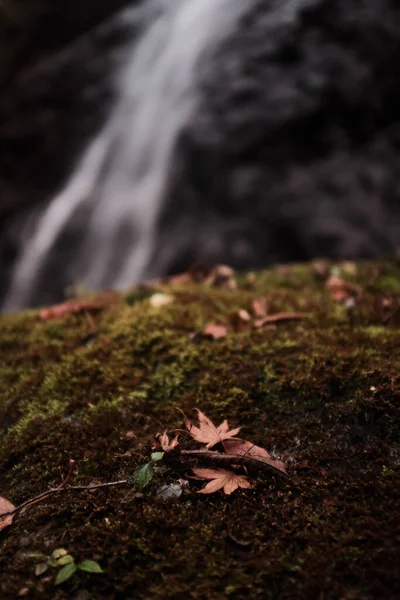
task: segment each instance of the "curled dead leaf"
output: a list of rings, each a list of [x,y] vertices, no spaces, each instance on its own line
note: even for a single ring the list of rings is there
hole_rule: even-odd
[[[210,273],[205,280],[206,284],[216,287],[221,287],[231,289],[237,289],[237,282],[235,276],[235,271],[230,267],[226,265],[217,265]]]
[[[336,302],[343,303],[352,298],[356,300],[360,299],[362,295],[362,291],[360,287],[350,282],[346,281],[340,277],[333,274],[326,282],[326,287],[329,292],[332,299]]]
[[[162,434],[158,434],[155,436],[164,452],[169,452],[179,445],[178,439],[179,435],[178,433],[174,438],[170,439],[166,431]]]
[[[263,297],[261,298],[253,299],[251,303],[251,309],[254,316],[258,318],[263,318],[267,316],[268,311],[269,307],[269,303],[267,297]]]
[[[232,439],[230,440],[224,440],[223,445],[226,453],[230,455],[235,455],[244,457],[247,456],[257,459],[277,470],[287,475],[286,466],[283,461],[271,458],[270,454],[263,448],[255,445],[248,441],[239,439]]]
[[[193,283],[203,283],[210,273],[210,269],[204,265],[198,264],[194,264],[185,272],[170,276],[165,279],[165,282],[171,285],[183,285]]]
[[[308,315],[304,313],[294,313],[296,312],[288,313],[290,312],[285,313],[277,313],[270,315],[258,320],[254,321],[253,326],[256,329],[262,328],[266,325],[292,321],[301,320],[308,318]]]
[[[329,277],[330,273],[330,266],[328,262],[323,260],[316,260],[312,262],[311,267],[311,271],[315,278],[316,279],[321,280],[325,280]]]
[[[236,545],[242,548],[249,548],[252,544],[253,542],[249,540],[245,540],[240,538],[236,536],[231,532],[229,531],[227,535],[227,539],[234,543]]]
[[[6,499],[0,496],[0,532],[11,524],[15,515],[7,515],[2,517],[2,514],[7,513],[14,510],[15,506],[10,502]]]
[[[286,475],[288,475],[285,464],[283,461],[276,459],[263,459],[269,466],[281,472]]]
[[[239,488],[248,489],[252,487],[246,476],[240,475],[232,471],[221,469],[193,468],[193,472],[195,473],[196,477],[202,480],[211,480],[197,493],[206,494],[213,493],[223,488],[224,493],[228,495]]]
[[[46,308],[40,309],[39,314],[40,318],[45,321],[63,317],[68,314],[77,313],[88,311],[98,311],[103,309],[105,305],[105,302],[101,300],[82,300],[72,300]]]
[[[250,324],[251,320],[251,317],[247,310],[242,309],[233,313],[229,316],[229,321],[234,331],[240,331],[247,328]]]
[[[193,280],[189,272],[185,272],[175,275],[171,276],[166,279],[166,283],[173,286],[178,286],[193,283]]]
[[[259,447],[252,443],[244,440],[238,439],[231,439],[229,440],[224,440],[223,445],[226,453],[229,454],[241,456],[247,455],[253,457],[269,459],[271,455],[263,448]]]
[[[374,306],[377,313],[379,317],[383,324],[387,324],[400,310],[400,298],[391,297],[389,296],[383,295],[376,297],[374,302]]]
[[[204,329],[204,334],[211,337],[213,340],[220,339],[227,337],[228,331],[226,326],[214,324],[208,324]]]

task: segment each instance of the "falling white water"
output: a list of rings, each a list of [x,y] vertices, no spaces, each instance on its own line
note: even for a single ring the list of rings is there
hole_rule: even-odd
[[[33,235],[26,242],[22,256],[16,267],[10,289],[5,302],[5,308],[18,308],[27,305],[37,278],[55,244],[78,210],[87,206],[90,216],[88,224],[72,262],[67,265],[69,275],[91,289],[126,286],[142,277],[152,254],[156,228],[179,134],[193,119],[201,99],[198,82],[199,64],[203,57],[209,58],[214,48],[232,32],[241,15],[250,5],[244,0],[157,0],[157,16],[153,18],[134,47],[129,49],[130,55],[121,78],[119,97],[107,123],[95,140],[91,142],[66,186],[50,203],[38,222]],[[128,253],[115,259],[115,250],[122,235],[131,235]]]

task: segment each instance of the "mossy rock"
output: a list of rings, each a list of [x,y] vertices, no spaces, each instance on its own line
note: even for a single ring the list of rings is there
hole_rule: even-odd
[[[398,578],[399,470],[400,315],[396,308],[400,293],[400,269],[395,263],[335,264],[336,274],[360,287],[358,298],[342,303],[335,302],[315,266],[297,265],[238,277],[238,289],[215,288],[205,284],[160,285],[158,290],[173,294],[174,302],[156,309],[142,291],[107,297],[103,310],[64,315],[54,320],[42,320],[37,310],[0,319],[0,494],[16,505],[57,485],[65,476],[70,458],[76,461],[73,486],[130,478],[150,454],[155,433],[183,427],[179,408],[192,417],[198,407],[217,423],[227,417],[231,426],[242,425],[242,435],[287,462],[290,481],[267,473],[252,474],[253,488],[230,494],[197,495],[198,482],[191,482],[190,492],[169,503],[158,498],[156,489],[190,473],[162,469],[141,493],[132,484],[93,492],[70,492],[54,495],[24,511],[0,535],[0,598],[16,598],[19,593],[35,599],[88,598],[184,598],[375,599],[400,597],[400,582]],[[216,340],[194,335],[210,323],[226,324],[232,311],[249,308],[253,298],[268,295],[271,312],[305,312],[309,318],[258,329],[246,328]],[[62,546],[78,560],[97,560],[105,572],[97,574],[80,573],[56,588],[54,570],[36,577],[31,552],[49,553]],[[191,444],[182,433],[181,444]]]

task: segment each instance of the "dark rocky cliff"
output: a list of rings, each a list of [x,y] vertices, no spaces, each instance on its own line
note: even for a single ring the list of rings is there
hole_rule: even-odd
[[[27,3],[3,0],[0,7],[0,34],[5,50],[0,59],[0,144],[2,154],[0,176],[0,266],[3,280],[20,247],[18,237],[33,208],[45,202],[67,176],[87,140],[93,135],[106,115],[113,97],[112,74],[121,62],[120,48],[135,31],[134,24],[123,22],[123,6],[129,4],[127,0],[113,0],[57,2],[38,0]]]

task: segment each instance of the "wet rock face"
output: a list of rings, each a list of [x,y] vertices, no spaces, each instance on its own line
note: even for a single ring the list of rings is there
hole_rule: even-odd
[[[394,253],[400,240],[400,11],[391,0],[300,0],[296,3],[259,0],[246,16],[238,32],[221,46],[216,57],[204,62],[201,73],[202,109],[181,138],[174,168],[176,172],[165,205],[149,275],[180,270],[192,262],[227,262],[240,267],[260,266],[272,261],[297,260],[319,255],[338,256],[374,256]],[[123,62],[127,40],[134,37],[143,21],[127,21],[118,10],[123,0],[97,3],[93,12],[75,2],[68,18],[42,17],[13,61],[13,76],[4,67],[1,83],[8,88],[0,105],[0,143],[3,155],[0,179],[0,272],[5,282],[20,251],[20,240],[36,212],[63,183],[87,141],[106,119],[115,93],[113,74]],[[45,277],[46,301],[58,297],[63,281],[52,291],[50,271]],[[59,260],[52,261],[53,274],[63,268],[61,251]],[[38,32],[50,29],[47,38],[40,38]],[[42,29],[51,21],[53,28]]]
[[[35,215],[67,177],[85,144],[105,120],[114,96],[114,81],[112,76],[124,58],[121,49],[138,31],[138,23],[126,17],[124,9],[125,0],[103,0],[99,2],[68,2],[55,3],[42,0],[11,12],[6,3],[0,26],[11,49],[6,59],[0,63],[0,143],[2,150],[2,162],[0,176],[0,270],[3,282],[7,280],[13,263],[20,250],[20,239],[29,228]]]
[[[0,63],[0,115],[1,119],[0,136],[4,160],[1,175],[0,184],[11,189],[10,194],[2,194],[1,210],[13,203],[13,196],[20,196],[18,188],[23,185],[32,192],[51,190],[70,165],[71,155],[76,149],[78,136],[80,145],[98,124],[96,117],[104,112],[111,70],[115,67],[117,50],[126,37],[128,27],[119,11],[127,0],[105,0],[82,3],[77,1],[52,3],[47,0],[34,0],[27,6],[4,0],[0,29],[8,51],[3,56]]]
[[[393,253],[400,241],[400,185],[398,180],[400,137],[400,10],[391,2],[371,2],[317,1],[300,3],[305,7],[298,18],[290,18],[280,2],[259,2],[257,10],[247,16],[240,31],[221,48],[213,68],[203,72],[204,108],[183,142],[185,157],[183,174],[173,194],[176,215],[183,221],[190,216],[184,210],[188,189],[204,225],[198,229],[197,245],[191,232],[186,242],[194,259],[214,261],[221,256],[234,265],[265,264],[266,260],[296,260],[322,254],[336,256],[376,256]],[[167,243],[173,221],[168,209],[165,214],[166,225],[158,253]],[[205,206],[210,206],[207,222]],[[187,255],[183,245],[181,253]]]

